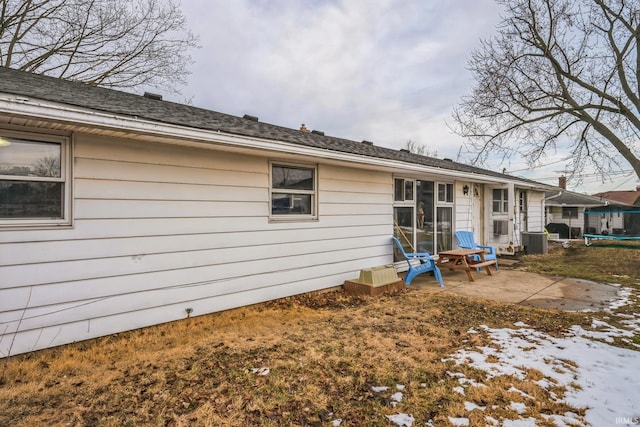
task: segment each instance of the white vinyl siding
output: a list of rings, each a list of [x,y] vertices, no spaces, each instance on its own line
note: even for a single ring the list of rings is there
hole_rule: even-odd
[[[547,221],[549,223],[560,223],[565,224],[569,227],[576,228],[580,228],[582,234],[587,232],[582,228],[584,228],[584,207],[577,207],[577,217],[569,218],[563,218],[563,207],[557,206],[552,206],[547,208],[548,212]],[[601,230],[597,230],[598,233]],[[598,225],[599,227],[599,220]]]
[[[528,211],[527,216],[527,227],[529,232],[544,232],[544,193],[537,191],[527,191],[527,207]]]
[[[391,174],[323,164],[318,165],[318,221],[297,223],[269,223],[269,158],[215,151],[77,135],[75,151],[75,228],[55,230],[0,230],[0,357],[6,356],[18,323],[21,327],[11,350],[14,354],[184,318],[189,307],[198,315],[334,286],[358,276],[358,270],[391,262],[393,180]]]
[[[456,182],[455,187],[455,231],[474,231],[473,216],[472,210],[473,208],[474,200],[471,190],[465,196],[463,188],[466,184],[469,189],[472,184],[465,182]],[[482,225],[477,223],[476,227],[480,227]],[[454,246],[457,244],[454,240]]]

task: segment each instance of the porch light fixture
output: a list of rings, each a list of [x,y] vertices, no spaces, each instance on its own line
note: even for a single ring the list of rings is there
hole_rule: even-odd
[[[465,184],[463,187],[463,193],[464,195],[468,195],[469,193],[469,186]]]

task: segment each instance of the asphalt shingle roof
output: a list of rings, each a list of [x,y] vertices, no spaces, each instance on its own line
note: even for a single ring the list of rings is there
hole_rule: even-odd
[[[600,193],[593,195],[601,197],[626,205],[634,206],[633,205],[640,206],[640,190],[636,190],[618,191],[612,191]]]
[[[520,181],[531,185],[544,186],[538,182],[443,159],[439,159],[373,145],[362,142],[297,130],[182,104],[149,98],[143,96],[61,79],[14,70],[0,66],[0,92],[80,107],[102,112],[139,118],[157,122],[251,137],[255,137],[296,144],[304,146],[396,161],[461,172],[491,176],[510,181]]]
[[[562,205],[571,206],[601,206],[606,204],[607,200],[602,198],[578,193],[565,190],[557,190],[555,191],[549,191],[545,193],[546,204],[558,206]]]

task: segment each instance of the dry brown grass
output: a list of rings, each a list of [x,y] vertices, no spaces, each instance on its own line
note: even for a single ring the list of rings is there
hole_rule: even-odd
[[[552,245],[549,249],[549,255],[530,255],[522,257],[526,270],[538,273],[583,279],[606,283],[613,283],[640,288],[640,242],[627,242],[593,241],[592,246],[586,247],[582,241],[573,241],[570,248],[564,249],[558,245]]]
[[[445,423],[448,416],[461,416],[464,412],[463,401],[470,398],[489,407],[487,415],[515,417],[508,405],[512,398],[507,391],[513,381],[495,379],[466,398],[452,391],[457,381],[447,374],[451,363],[440,360],[458,349],[489,343],[482,334],[468,334],[467,330],[480,324],[499,327],[523,321],[535,328],[556,334],[572,324],[583,322],[584,316],[573,314],[549,315],[544,311],[452,296],[436,295],[418,291],[407,291],[374,299],[350,297],[338,292],[301,296],[168,324],[16,357],[6,361],[5,383],[0,389],[0,425],[267,425],[328,425],[331,420],[342,417],[344,425],[389,425],[385,415],[401,412],[410,413],[418,420]],[[555,406],[541,390],[530,390],[540,401],[531,406],[531,415]],[[390,397],[396,384],[405,385],[404,398],[395,408]],[[483,373],[468,369],[466,376],[485,383]],[[389,386],[389,391],[376,393],[371,390],[372,386]],[[253,368],[270,368],[268,375],[258,375]],[[478,414],[472,416],[473,424],[482,425]]]
[[[596,313],[593,317],[598,317],[617,327],[623,327],[624,316],[630,316],[637,317],[640,312],[640,242],[633,241],[629,242],[623,241],[594,240],[592,246],[586,247],[582,242],[574,241],[569,249],[564,249],[558,245],[551,246],[548,255],[529,255],[521,258],[523,264],[521,268],[528,271],[544,274],[590,280],[603,283],[618,284],[631,289],[633,293],[625,305],[617,309],[612,313]],[[640,345],[640,335],[628,340],[615,339],[616,345],[636,350],[636,345]]]
[[[449,425],[448,417],[468,417],[472,426],[484,426],[486,416],[502,419],[518,418],[510,402],[526,404],[525,416],[535,417],[541,426],[550,425],[541,415],[580,411],[554,400],[549,392],[536,384],[543,373],[530,369],[525,380],[505,376],[487,379],[484,372],[442,360],[458,350],[491,344],[485,332],[467,333],[482,324],[492,327],[510,327],[519,320],[533,328],[557,336],[576,323],[588,329],[591,315],[554,312],[411,289],[392,295],[375,298],[351,297],[339,292],[305,295],[209,315],[1,360],[4,376],[0,388],[0,426],[65,425],[117,426],[128,425],[214,426],[229,425],[237,426],[330,425],[331,420],[342,419],[342,426],[365,425],[389,426],[386,415],[402,412],[413,415],[418,426],[431,419],[438,425]],[[565,271],[585,271],[584,262],[595,255],[610,266],[609,282],[627,274],[630,284],[640,282],[640,268],[635,268],[640,251],[622,250],[611,254],[608,249],[591,247],[550,254],[547,259],[526,256],[525,266],[532,271],[544,265],[547,273],[592,278]],[[465,396],[453,391],[459,380],[449,373],[454,370],[488,387],[467,387]],[[402,402],[391,400],[397,384],[405,385]],[[469,412],[464,407],[465,400],[486,408]],[[270,373],[262,376],[252,370],[267,367]],[[372,386],[388,386],[389,390],[374,393]],[[551,390],[559,396],[565,391],[557,386]],[[509,390],[514,386],[532,398]],[[560,256],[569,257],[551,267]],[[581,268],[573,269],[576,262],[582,263]],[[590,271],[603,270],[595,265]]]

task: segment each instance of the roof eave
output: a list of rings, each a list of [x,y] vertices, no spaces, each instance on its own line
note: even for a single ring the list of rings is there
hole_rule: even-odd
[[[171,143],[178,145],[195,146],[210,149],[222,145],[245,149],[262,150],[313,157],[358,164],[373,168],[386,168],[400,172],[429,173],[470,181],[489,183],[500,183],[511,182],[520,187],[541,190],[547,188],[544,184],[522,181],[516,178],[497,177],[417,164],[408,162],[301,145],[276,140],[233,134],[221,131],[200,129],[186,126],[171,124],[135,117],[103,112],[54,102],[4,93],[0,93],[0,111],[12,115],[41,119],[106,129],[118,130],[171,139]]]

